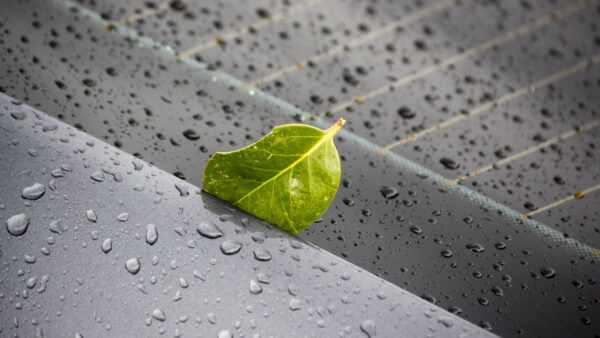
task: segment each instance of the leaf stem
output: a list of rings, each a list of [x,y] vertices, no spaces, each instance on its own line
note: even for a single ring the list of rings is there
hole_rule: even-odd
[[[328,129],[325,131],[325,135],[333,137],[343,126],[346,122],[343,118],[340,118],[337,122]]]

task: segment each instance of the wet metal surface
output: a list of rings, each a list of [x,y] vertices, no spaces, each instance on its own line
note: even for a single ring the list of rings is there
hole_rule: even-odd
[[[469,320],[504,336],[591,335],[598,331],[598,270],[596,259],[582,260],[600,246],[598,189],[556,205],[551,204],[600,184],[597,118],[599,80],[598,3],[594,1],[554,1],[520,2],[473,1],[373,2],[331,0],[315,3],[289,15],[277,16],[299,3],[257,2],[249,4],[185,2],[185,10],[166,9],[107,31],[106,26],[141,11],[144,3],[55,1],[9,1],[0,13],[0,90],[200,186],[203,166],[213,152],[237,149],[261,137],[277,124],[292,123],[315,114],[322,117],[310,122],[323,128],[342,116],[349,122],[336,140],[342,159],[342,185],[328,213],[299,236]],[[223,37],[266,18],[280,18],[230,40]],[[178,59],[177,55],[211,40],[218,44]],[[574,130],[569,136],[537,150],[538,145]],[[518,218],[546,206],[553,207],[522,221]],[[377,150],[400,141],[405,142],[377,155]],[[452,181],[468,173],[476,173],[456,183]]]
[[[146,337],[164,335],[182,337],[202,335],[223,337],[240,336],[393,336],[400,331],[412,336],[493,336],[481,329],[327,252],[234,209],[187,183],[0,93],[1,174],[0,218],[7,223],[0,236],[2,271],[0,282],[0,335],[5,336],[41,337],[80,336]],[[33,183],[46,189],[34,199],[20,196]]]

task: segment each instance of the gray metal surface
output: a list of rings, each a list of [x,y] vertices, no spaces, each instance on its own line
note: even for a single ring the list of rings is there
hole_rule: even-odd
[[[91,337],[146,337],[159,335],[189,337],[227,337],[226,332],[236,337],[345,336],[435,336],[446,337],[493,336],[487,332],[327,252],[232,208],[189,184],[94,138],[0,93],[0,215],[3,227],[0,232],[0,336]],[[200,235],[198,229],[204,223],[213,225],[222,236],[212,239]],[[24,217],[11,217],[25,214],[29,225],[15,233],[14,221],[25,227]]]
[[[187,0],[185,10],[173,5],[136,20],[152,3],[133,1],[10,0],[0,3],[0,90],[37,108],[199,186],[203,167],[212,152],[236,149],[257,139],[274,126],[333,109],[340,104],[398,80],[416,78],[393,90],[309,122],[325,128],[337,117],[347,118],[348,123],[336,141],[342,160],[344,182],[326,215],[299,236],[471,321],[504,336],[592,336],[600,331],[598,261],[581,259],[600,247],[598,190],[519,222],[514,218],[599,183],[598,126],[445,189],[439,187],[447,181],[530,148],[598,118],[599,66],[588,65],[539,87],[531,84],[593,57],[598,53],[598,1],[385,1],[325,0],[221,44],[175,61],[175,54],[209,42],[264,18],[265,10],[272,15],[309,1],[206,2]],[[524,88],[526,93],[381,154],[372,154],[381,146],[461,116],[469,111]],[[410,23],[309,65],[306,61],[310,57],[355,41],[395,22],[412,18]],[[303,61],[294,71],[255,88],[240,90],[247,83]],[[399,194],[390,200],[382,196],[382,187],[393,187]],[[446,156],[461,167],[452,170],[441,163]],[[109,31],[105,27],[125,18],[132,20]],[[462,53],[478,46],[488,48],[462,58]],[[183,136],[189,128],[201,137],[194,141]],[[411,119],[399,113],[402,106],[415,113]],[[444,9],[430,11],[441,3]]]

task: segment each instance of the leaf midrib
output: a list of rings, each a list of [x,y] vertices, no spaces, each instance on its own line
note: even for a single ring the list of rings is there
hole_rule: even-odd
[[[242,201],[252,194],[279,177],[305,159],[310,155],[327,140],[338,132],[341,127],[338,122],[330,128],[326,130],[321,139],[311,147],[308,151],[295,161],[289,165],[277,174],[265,181],[232,204],[237,205]]]

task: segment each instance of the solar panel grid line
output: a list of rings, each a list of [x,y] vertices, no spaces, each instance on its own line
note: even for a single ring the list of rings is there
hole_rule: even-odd
[[[300,69],[303,69],[305,64],[319,62],[327,58],[377,38],[385,34],[423,19],[435,13],[451,7],[452,5],[458,3],[454,0],[444,0],[424,8],[415,12],[392,23],[365,34],[359,37],[315,55],[303,61],[299,61],[293,65],[281,69],[265,76],[260,79],[244,84],[240,90],[246,90],[252,87],[264,84],[271,81]]]
[[[558,246],[564,247],[584,258],[598,250],[573,238],[565,236],[560,232],[532,218],[524,218],[521,222],[531,230]],[[482,194],[461,185],[455,185],[448,188],[455,193],[481,207],[495,210],[509,219],[514,220],[520,215],[517,211]],[[396,153],[388,151],[384,155],[398,168],[407,172],[425,177],[433,184],[440,185],[449,180],[431,170],[411,161]],[[304,118],[309,117],[309,113],[260,89],[257,89],[248,94],[278,108],[281,112],[293,117],[300,116]],[[125,36],[132,36],[143,42],[143,46],[156,52],[160,51],[169,57],[174,55],[173,48],[141,35],[125,25],[118,32]],[[371,153],[375,152],[380,146],[360,136],[343,129],[338,133],[342,137],[355,144],[366,152]],[[66,7],[78,8],[81,12],[102,24],[106,21],[98,14],[70,0],[52,0]],[[241,86],[242,82],[238,79],[222,71],[210,71],[213,81],[223,81],[233,87]],[[192,58],[183,58],[184,64],[202,70],[206,70],[206,65]],[[314,122],[320,127],[324,127],[326,122],[319,120]]]
[[[590,58],[583,60],[573,65],[532,83],[524,86],[510,93],[476,107],[470,110],[465,114],[458,115],[433,126],[427,128],[394,142],[380,148],[374,153],[380,153],[391,149],[409,142],[414,141],[421,137],[439,130],[485,111],[533,92],[538,88],[544,87],[583,70],[590,68],[596,65],[600,62],[600,53]]]
[[[221,36],[216,36],[210,40],[188,49],[175,55],[174,60],[178,60],[182,58],[196,54],[216,46],[224,42],[229,41],[246,34],[253,30],[261,28],[277,22],[287,17],[317,5],[326,0],[309,0],[297,4],[282,11],[276,13],[266,18],[257,21],[245,27],[239,28]]]
[[[582,199],[585,195],[590,193],[596,190],[600,189],[600,183],[581,191],[578,191],[566,197],[546,205],[528,213],[523,214],[514,219],[516,220],[521,220],[535,215],[570,201],[574,199]]]
[[[340,111],[357,104],[361,104],[365,101],[374,97],[381,95],[399,87],[405,85],[441,69],[487,51],[497,46],[507,42],[545,26],[584,9],[594,3],[594,0],[581,0],[554,11],[539,17],[529,22],[510,31],[488,40],[435,64],[428,66],[408,75],[404,76],[390,84],[380,87],[365,94],[356,97],[341,103],[323,112],[311,116],[309,120],[315,120],[322,117],[328,113],[334,113]]]
[[[132,23],[136,21],[153,15],[156,13],[166,9],[171,5],[171,1],[165,1],[153,8],[148,8],[142,11],[116,21],[109,22],[106,26],[107,29],[113,29],[119,26]],[[184,3],[191,0],[180,0]]]
[[[575,128],[543,142],[530,147],[510,156],[509,156],[494,163],[480,168],[467,174],[458,177],[442,185],[442,187],[448,187],[468,179],[482,174],[494,168],[507,164],[541,149],[579,134],[583,134],[585,130],[588,130],[597,126],[600,125],[600,118],[587,123],[581,127]]]

